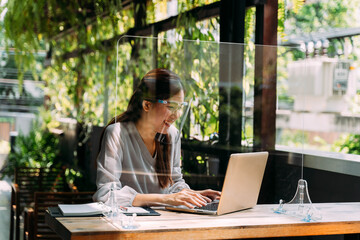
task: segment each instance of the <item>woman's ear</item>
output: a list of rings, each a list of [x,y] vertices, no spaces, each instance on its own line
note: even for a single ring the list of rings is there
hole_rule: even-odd
[[[152,103],[149,101],[143,100],[142,105],[145,112],[148,112],[150,110],[151,106]]]

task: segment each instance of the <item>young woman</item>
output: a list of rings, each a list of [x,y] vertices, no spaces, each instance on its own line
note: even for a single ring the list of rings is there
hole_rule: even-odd
[[[115,193],[117,204],[123,206],[183,205],[192,208],[196,206],[200,207],[220,196],[220,192],[212,190],[195,191],[190,189],[182,177],[180,166],[180,140],[177,140],[178,131],[172,124],[181,116],[181,109],[184,105],[184,91],[179,77],[167,69],[153,69],[145,75],[131,97],[126,111],[113,119],[105,128],[101,138],[101,146],[97,161],[97,190],[93,197],[94,201],[101,201],[106,203],[109,199],[111,185],[116,184]]]

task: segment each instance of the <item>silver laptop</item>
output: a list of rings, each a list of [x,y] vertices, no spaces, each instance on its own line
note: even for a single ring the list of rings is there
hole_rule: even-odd
[[[255,152],[253,153],[240,153],[232,154],[230,157],[223,185],[220,200],[209,203],[206,207],[190,209],[184,206],[167,206],[166,209],[171,210],[185,212],[204,214],[219,215],[246,209],[254,207],[257,203],[258,198],[261,185],[268,157],[268,152]]]

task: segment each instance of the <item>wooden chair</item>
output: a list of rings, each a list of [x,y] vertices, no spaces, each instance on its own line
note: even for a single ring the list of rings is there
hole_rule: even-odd
[[[92,197],[95,192],[35,192],[34,197],[35,201],[34,203],[34,207],[25,211],[24,232],[24,239],[61,239],[45,224],[45,212],[48,207],[52,207],[56,206],[61,203],[66,204],[77,204],[93,202]]]
[[[17,192],[14,190],[14,186],[12,183],[11,199],[10,204],[10,232],[9,237],[10,235],[10,240],[13,240],[14,238],[14,234],[16,231],[15,227],[16,215],[16,196],[15,192]]]
[[[34,192],[48,191],[55,192],[60,191],[62,192],[70,190],[66,182],[65,175],[65,169],[60,168],[33,168],[23,167],[15,169],[15,175],[14,182],[12,185],[11,201],[10,220],[10,240],[14,239],[14,233],[16,240],[20,240],[20,217],[25,207],[29,207],[34,201]]]

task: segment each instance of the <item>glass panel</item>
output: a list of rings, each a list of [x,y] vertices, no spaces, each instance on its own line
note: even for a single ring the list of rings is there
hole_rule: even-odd
[[[184,139],[206,142],[210,144],[221,140],[224,145],[254,147],[254,141],[264,141],[264,139],[254,140],[253,133],[260,130],[254,129],[254,122],[258,121],[254,99],[257,91],[267,93],[267,88],[272,86],[272,81],[276,81],[277,94],[276,111],[276,138],[275,143],[276,149],[298,151],[306,150],[332,152],[351,152],[347,138],[357,137],[349,133],[357,133],[357,118],[354,114],[358,111],[357,83],[359,77],[355,67],[356,61],[351,59],[350,55],[346,58],[341,57],[333,58],[326,56],[324,48],[314,49],[312,54],[304,46],[294,47],[280,46],[276,47],[221,43],[213,42],[184,40],[174,32],[168,31],[167,38],[125,37],[119,40],[118,51],[117,75],[119,86],[113,86],[118,89],[117,111],[123,112],[131,95],[131,88],[118,87],[123,84],[128,86],[133,82],[134,87],[149,69],[158,68],[165,68],[170,69],[182,79],[187,94],[186,98],[192,100],[187,122],[183,127],[182,134]],[[276,57],[272,62],[261,56],[268,56],[271,51],[276,51]],[[263,81],[263,86],[256,86],[255,80],[260,78],[269,78]],[[262,114],[268,114],[269,122],[271,119],[271,110],[263,109]],[[264,66],[261,74],[256,72],[256,65]],[[224,131],[220,130],[228,120],[230,125],[226,126]],[[277,75],[267,77],[271,73]],[[223,114],[229,117],[223,119]],[[110,97],[114,100],[114,94]],[[353,54],[357,55],[354,49]],[[271,70],[275,66],[275,71]]]
[[[160,119],[162,123],[174,126],[182,138],[182,167],[185,178],[193,174],[223,177],[225,173],[229,155],[234,152],[258,151],[262,149],[274,149],[300,153],[300,155],[286,155],[287,163],[324,170],[356,175],[353,167],[349,168],[346,161],[328,164],[327,155],[338,160],[355,160],[348,155],[337,155],[341,145],[343,152],[350,147],[351,140],[346,144],[338,145],[342,135],[356,137],[350,133],[357,133],[355,109],[358,109],[356,83],[357,76],[353,68],[354,62],[347,59],[333,58],[318,53],[311,56],[301,47],[249,45],[185,40],[175,33],[170,31],[167,38],[157,38],[126,36],[118,41],[117,52],[116,81],[111,89],[110,98],[116,112],[112,111],[113,117],[126,110],[133,88],[137,87],[142,78],[150,69],[161,68],[169,69],[181,79],[185,93],[174,102],[173,95],[167,98],[149,97],[145,99],[151,106],[155,105],[164,107],[170,111],[171,103],[176,102],[176,107],[190,106],[188,114],[179,115],[174,122]],[[222,184],[221,180],[215,184],[207,183],[207,187],[221,188]],[[295,179],[302,179],[304,175],[302,167],[296,174]]]
[[[320,44],[311,46],[303,44],[300,48],[278,48],[279,55],[278,62],[277,85],[278,104],[277,113],[277,136],[276,143],[278,149],[294,150],[305,149],[315,154],[323,154],[320,152],[328,152],[359,153],[350,146],[356,144],[357,134],[359,133],[358,122],[359,103],[358,98],[358,84],[359,74],[356,68],[358,64],[358,55],[359,37],[354,37],[351,47],[352,51],[347,54],[329,57],[326,53],[327,47]]]

